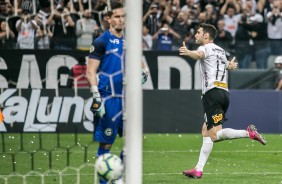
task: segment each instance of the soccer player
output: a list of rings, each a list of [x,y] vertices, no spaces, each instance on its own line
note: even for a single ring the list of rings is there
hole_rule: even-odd
[[[237,130],[229,128],[222,128],[222,124],[227,120],[225,114],[229,106],[229,95],[227,81],[227,70],[234,70],[238,67],[234,57],[231,61],[227,61],[225,50],[213,43],[214,38],[216,37],[217,31],[213,25],[207,24],[200,24],[195,35],[196,43],[200,45],[197,50],[193,51],[187,49],[184,42],[182,47],[179,48],[180,55],[187,56],[195,60],[200,60],[200,69],[202,80],[202,100],[205,116],[205,121],[202,128],[203,141],[198,162],[195,168],[183,171],[183,174],[188,177],[195,178],[201,178],[202,176],[204,167],[213,147],[213,143],[216,142],[231,139],[244,138],[249,137],[265,145],[266,143],[265,139],[258,133],[254,125],[249,125],[246,130]]]
[[[86,74],[90,85],[90,89],[93,95],[93,102],[91,106],[91,110],[94,114],[94,140],[100,143],[97,154],[99,156],[106,153],[109,153],[117,134],[123,134],[119,131],[123,128],[122,114],[123,76],[122,70],[123,60],[123,46],[124,44],[123,31],[125,23],[125,12],[122,3],[118,3],[113,5],[112,6],[112,10],[108,12],[108,21],[110,25],[109,30],[104,32],[103,34],[93,41],[90,51],[88,65]],[[148,74],[148,70],[143,63],[142,79],[142,83],[146,81]],[[96,75],[100,71],[99,79],[99,83],[97,82]],[[100,183],[106,183],[101,181],[100,181]]]

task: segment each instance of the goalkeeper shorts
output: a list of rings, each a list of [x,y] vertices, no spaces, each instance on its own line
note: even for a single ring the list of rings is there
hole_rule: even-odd
[[[117,135],[119,128],[123,127],[122,114],[122,99],[113,97],[113,98],[108,99],[104,102],[105,108],[105,112],[106,112],[104,116],[100,118],[96,117],[94,117],[94,140],[101,143],[109,144],[113,144]]]

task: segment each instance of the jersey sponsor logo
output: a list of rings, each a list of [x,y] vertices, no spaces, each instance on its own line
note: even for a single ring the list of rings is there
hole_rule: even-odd
[[[223,114],[221,113],[219,114],[213,115],[212,117],[214,121],[214,123],[217,123],[223,119]]]
[[[228,87],[227,83],[226,83],[215,81],[214,84],[214,86],[225,88],[229,88]]]
[[[111,52],[118,52],[119,49],[117,48],[113,49],[112,48]]]
[[[114,49],[113,49],[106,51],[106,54],[110,54],[115,52],[119,52],[117,51],[120,49],[116,48]]]
[[[104,132],[105,135],[107,136],[111,136],[113,132],[111,128],[107,128]]]
[[[114,44],[119,44],[119,39],[112,39],[114,40],[110,39],[110,42]]]

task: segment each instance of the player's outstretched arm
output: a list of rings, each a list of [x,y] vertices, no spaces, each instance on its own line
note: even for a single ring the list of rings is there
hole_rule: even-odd
[[[236,57],[233,57],[231,61],[230,60],[227,68],[227,69],[233,71],[237,69],[238,65],[237,61],[236,63],[235,61]]]
[[[201,51],[194,51],[188,50],[185,44],[185,43],[184,41],[182,47],[179,48],[179,54],[182,55],[187,56],[195,60],[202,59],[204,59],[204,53]]]

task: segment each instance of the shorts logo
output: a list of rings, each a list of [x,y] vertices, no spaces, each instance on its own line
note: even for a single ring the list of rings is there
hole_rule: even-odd
[[[222,113],[218,114],[217,114],[213,116],[212,117],[214,121],[214,123],[217,123],[223,119],[223,117]]]
[[[111,128],[107,128],[104,132],[105,135],[107,136],[111,136],[112,134],[112,129]]]

